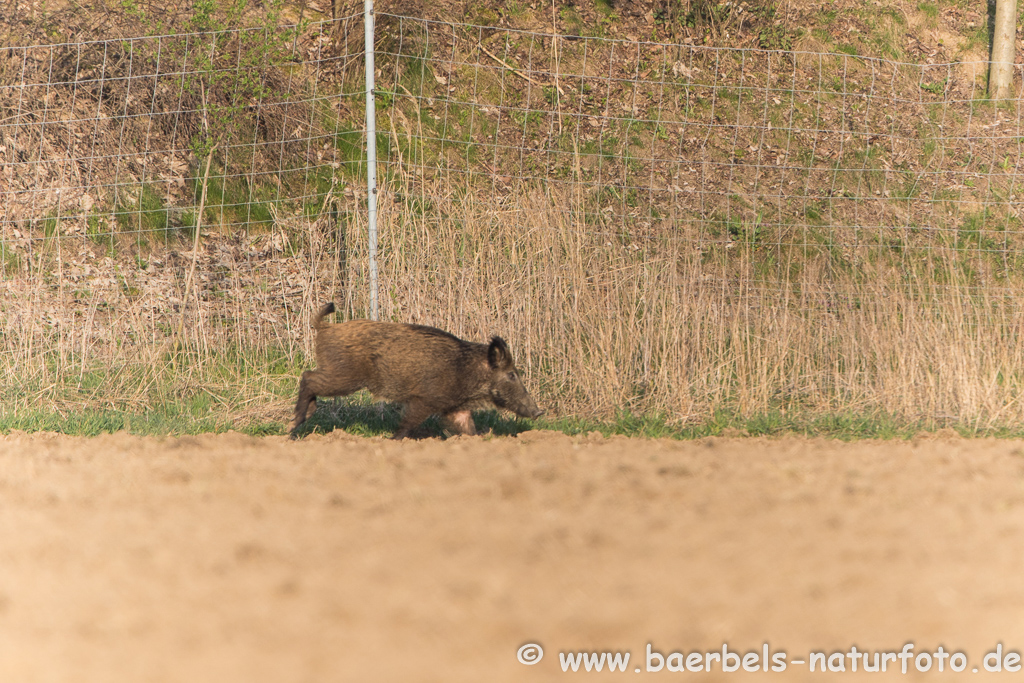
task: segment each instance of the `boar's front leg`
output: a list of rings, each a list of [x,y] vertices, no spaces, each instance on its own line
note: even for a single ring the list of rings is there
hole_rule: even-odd
[[[398,430],[394,434],[393,438],[397,440],[411,437],[415,429],[428,417],[435,412],[434,408],[427,402],[420,398],[413,398],[408,401],[405,406],[403,417]]]
[[[472,436],[477,434],[471,411],[467,410],[449,412],[444,415],[442,420],[445,428],[450,434],[460,434]]]

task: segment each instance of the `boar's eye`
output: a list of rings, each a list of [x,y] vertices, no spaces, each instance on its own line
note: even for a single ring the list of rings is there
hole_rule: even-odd
[[[516,378],[516,376],[515,372],[511,372],[507,374],[509,379],[514,381]]]

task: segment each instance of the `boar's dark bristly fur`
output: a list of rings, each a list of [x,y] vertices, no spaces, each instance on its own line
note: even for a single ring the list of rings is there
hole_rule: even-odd
[[[335,311],[334,303],[328,303],[319,312],[312,327],[317,330],[316,347],[317,369],[302,373],[291,435],[316,411],[316,396],[343,396],[365,388],[377,397],[404,404],[404,416],[394,439],[406,438],[430,415],[439,414],[448,432],[473,435],[476,431],[471,415],[471,410],[495,407],[506,409],[524,417],[537,417],[543,413],[524,387],[507,345],[501,337],[493,337],[489,344],[468,342],[436,328],[418,325],[355,320],[337,324],[325,324],[323,318]]]

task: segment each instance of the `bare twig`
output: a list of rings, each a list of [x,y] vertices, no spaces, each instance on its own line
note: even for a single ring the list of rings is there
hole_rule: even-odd
[[[499,63],[514,73],[530,83],[540,86],[555,86],[560,95],[564,96],[564,90],[556,83],[552,82],[544,83],[532,78],[523,72],[518,68],[505,61],[491,52],[480,43],[477,43],[478,47],[486,54]]]
[[[215,144],[207,154],[204,176],[202,186],[200,201],[196,216],[192,253],[192,259],[186,281],[186,285],[182,303],[181,317],[177,334],[179,341],[183,333],[187,306],[191,291],[199,249],[199,241],[203,215],[207,195],[209,175],[213,156],[216,149]]]

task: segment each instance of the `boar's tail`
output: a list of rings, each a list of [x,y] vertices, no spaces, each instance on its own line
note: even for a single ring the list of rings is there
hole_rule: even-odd
[[[335,312],[335,306],[333,302],[329,302],[321,308],[313,321],[312,326],[315,329],[321,329],[324,325],[323,320],[326,316]]]

